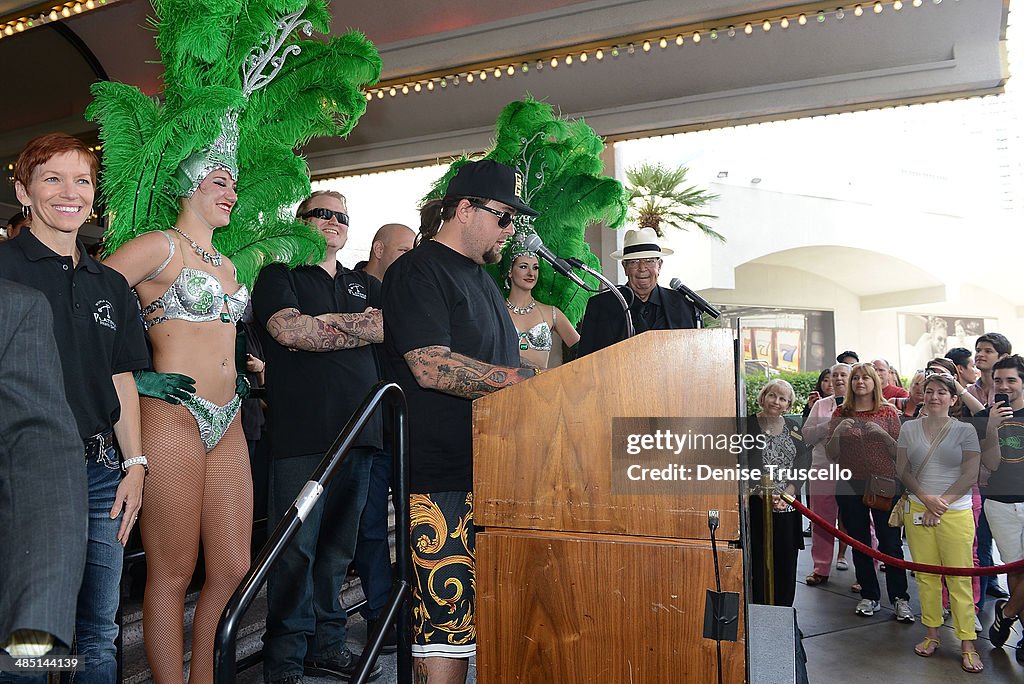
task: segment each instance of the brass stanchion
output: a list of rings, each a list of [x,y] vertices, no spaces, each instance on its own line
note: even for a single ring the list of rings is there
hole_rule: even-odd
[[[774,541],[773,514],[774,510],[773,499],[773,483],[769,477],[762,476],[763,526],[764,585],[764,595],[767,604],[774,605]]]

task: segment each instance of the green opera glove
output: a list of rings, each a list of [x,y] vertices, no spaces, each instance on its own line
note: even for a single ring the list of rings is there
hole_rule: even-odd
[[[244,373],[238,373],[236,380],[236,394],[243,400],[248,398],[251,388],[249,380]]]
[[[179,404],[195,395],[195,379],[184,375],[175,373],[161,373],[150,371],[134,371],[134,377],[139,395],[155,398],[173,404]]]

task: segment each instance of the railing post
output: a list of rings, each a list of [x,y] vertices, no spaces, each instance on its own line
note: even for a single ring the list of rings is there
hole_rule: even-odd
[[[236,642],[240,619],[248,609],[265,581],[271,567],[291,541],[339,467],[361,431],[385,398],[390,400],[394,418],[393,451],[398,472],[395,478],[397,563],[400,579],[396,582],[388,612],[389,621],[380,623],[384,629],[397,615],[399,628],[399,681],[411,684],[411,642],[408,610],[403,610],[410,592],[411,564],[409,538],[409,467],[407,410],[404,395],[396,383],[381,383],[375,387],[346,425],[289,510],[277,526],[247,574],[225,607],[217,631],[214,650],[214,679],[217,684],[232,684],[236,674]],[[379,651],[382,637],[379,633],[362,655],[362,676],[354,681],[364,682]]]

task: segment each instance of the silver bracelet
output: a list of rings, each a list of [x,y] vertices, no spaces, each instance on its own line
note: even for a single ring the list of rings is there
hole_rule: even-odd
[[[147,458],[143,455],[139,456],[124,460],[121,465],[123,471],[127,472],[130,467],[136,465],[142,465],[147,476],[149,472],[149,467]]]

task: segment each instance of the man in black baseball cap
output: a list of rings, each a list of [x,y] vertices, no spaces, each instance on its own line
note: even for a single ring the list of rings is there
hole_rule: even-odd
[[[527,216],[535,216],[539,214],[520,199],[523,183],[521,174],[513,168],[505,164],[489,160],[465,163],[449,183],[445,197],[474,197],[490,199],[504,204]]]
[[[521,181],[516,169],[490,160],[466,163],[450,181],[445,196],[422,207],[419,245],[393,262],[383,285],[383,300],[386,358],[408,400],[411,455],[411,503],[413,510],[429,510],[444,517],[447,530],[463,529],[466,533],[438,539],[438,547],[414,549],[417,578],[413,599],[417,614],[412,651],[417,678],[449,684],[465,681],[468,659],[476,653],[474,576],[475,530],[473,522],[472,400],[535,376],[535,369],[520,368],[518,337],[497,284],[481,265],[500,261],[502,246],[513,231],[512,219],[516,214],[537,215],[520,197]],[[444,581],[458,583],[463,593],[454,601],[439,598],[429,576],[440,563],[444,566]],[[436,530],[423,525],[413,529],[413,538],[436,537]]]

